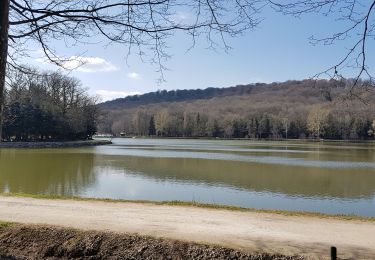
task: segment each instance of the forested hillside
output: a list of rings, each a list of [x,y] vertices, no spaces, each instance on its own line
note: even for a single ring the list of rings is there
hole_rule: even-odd
[[[318,138],[341,139],[373,139],[375,124],[375,93],[367,89],[356,88],[355,96],[348,94],[353,81],[302,80],[304,81],[289,81],[281,83],[243,85],[229,88],[210,88],[203,90],[190,90],[160,91],[118,99],[101,104],[102,114],[99,121],[99,132],[106,133],[146,136],[187,137],[263,138]]]
[[[160,90],[140,95],[129,96],[124,98],[120,98],[112,101],[108,101],[102,104],[102,108],[103,107],[110,109],[114,109],[130,107],[148,104],[152,103],[171,102],[176,102],[192,100],[203,99],[209,99],[214,97],[218,97],[240,95],[250,94],[254,86],[261,87],[259,86],[264,86],[267,84],[257,84],[255,85],[247,85],[225,88],[208,88],[203,90],[199,89],[187,90],[174,90],[170,91],[164,90]]]

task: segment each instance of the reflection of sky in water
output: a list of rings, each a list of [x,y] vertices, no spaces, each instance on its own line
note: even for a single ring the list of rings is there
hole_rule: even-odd
[[[334,168],[375,168],[375,162],[339,161],[314,160],[310,160],[302,158],[294,158],[271,156],[255,156],[226,153],[202,152],[197,152],[179,151],[175,150],[171,151],[165,150],[154,150],[118,148],[117,149],[111,148],[109,149],[104,149],[99,151],[100,154],[115,155],[145,157],[172,158],[191,158],[217,160],[225,160],[247,162],[253,163],[274,164],[297,166],[311,167]]]
[[[292,141],[265,141],[243,140],[221,140],[187,139],[162,139],[134,138],[130,139],[126,138],[121,139],[117,138],[112,140],[114,145],[137,146],[137,147],[144,146],[154,146],[162,148],[167,147],[195,147],[197,148],[202,147],[210,149],[211,148],[217,148],[232,149],[235,147],[262,149],[270,149],[307,150],[317,151],[330,149],[339,150],[370,150],[375,151],[375,143],[368,142],[362,143],[338,142],[327,141],[323,142],[299,141],[298,140]]]
[[[114,172],[106,174],[99,174],[97,184],[82,192],[78,195],[86,197],[93,197],[134,200],[152,200],[161,201],[176,200],[226,205],[232,205],[250,208],[267,209],[277,209],[299,211],[319,212],[330,214],[337,214],[375,216],[375,197],[366,199],[351,199],[351,200],[314,197],[309,198],[294,196],[289,196],[281,193],[263,192],[256,192],[248,190],[240,190],[224,186],[214,186],[201,183],[193,183],[164,180],[157,180],[138,175],[134,173],[121,174]]]
[[[118,146],[119,148],[132,149],[156,150],[181,150],[212,151],[245,152],[268,153],[315,153],[315,151],[300,150],[280,149],[253,148],[242,148],[228,147],[224,148],[221,146],[210,146],[198,147],[195,145],[173,146],[171,146],[173,145],[160,147],[160,146],[138,145],[130,146],[132,145],[128,145],[124,146]]]

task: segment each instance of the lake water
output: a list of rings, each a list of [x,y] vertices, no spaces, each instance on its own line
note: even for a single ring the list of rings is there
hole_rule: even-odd
[[[275,209],[318,212],[336,214],[352,214],[366,216],[375,216],[375,144],[360,144],[333,142],[318,143],[296,142],[275,142],[238,140],[234,141],[214,140],[150,139],[113,139],[113,145],[82,148],[50,149],[0,149],[0,192],[42,194],[135,200],[178,200],[230,205],[252,208]]]

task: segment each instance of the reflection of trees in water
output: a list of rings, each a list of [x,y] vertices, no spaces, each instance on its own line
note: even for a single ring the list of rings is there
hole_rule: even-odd
[[[375,169],[334,169],[307,167],[296,167],[279,165],[250,163],[231,161],[173,158],[153,158],[100,155],[92,153],[81,153],[75,149],[24,150],[0,149],[0,192],[4,191],[37,194],[78,195],[83,191],[97,184],[97,175],[113,170],[127,172],[131,171],[155,181],[163,180],[196,184],[202,183],[208,185],[217,186],[221,185],[250,191],[282,193],[287,195],[309,197],[328,197],[348,199],[363,198],[370,198],[375,196]]]
[[[84,188],[92,185],[96,182],[96,178],[93,173],[94,155],[89,153],[71,153],[56,149],[46,150],[12,150],[4,149],[0,151],[0,190],[16,193],[45,194],[66,195],[66,196],[78,194]]]
[[[245,190],[261,192],[272,192],[295,196],[314,197],[327,197],[346,198],[350,199],[367,197],[368,198],[375,196],[375,169],[336,169],[308,167],[297,167],[293,166],[256,164],[233,161],[207,160],[198,159],[164,158],[122,157],[115,159],[111,156],[97,156],[97,164],[120,169],[125,169],[136,172],[143,175],[148,178],[195,183],[204,183],[210,185],[223,185]]]

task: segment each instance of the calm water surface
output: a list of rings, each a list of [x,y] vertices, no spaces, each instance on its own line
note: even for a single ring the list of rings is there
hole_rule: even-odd
[[[232,205],[253,208],[294,210],[341,214],[353,214],[365,216],[375,216],[375,144],[276,142],[203,140],[145,139],[113,139],[113,145],[95,147],[67,149],[0,149],[0,192],[39,194],[139,200],[179,200]]]

